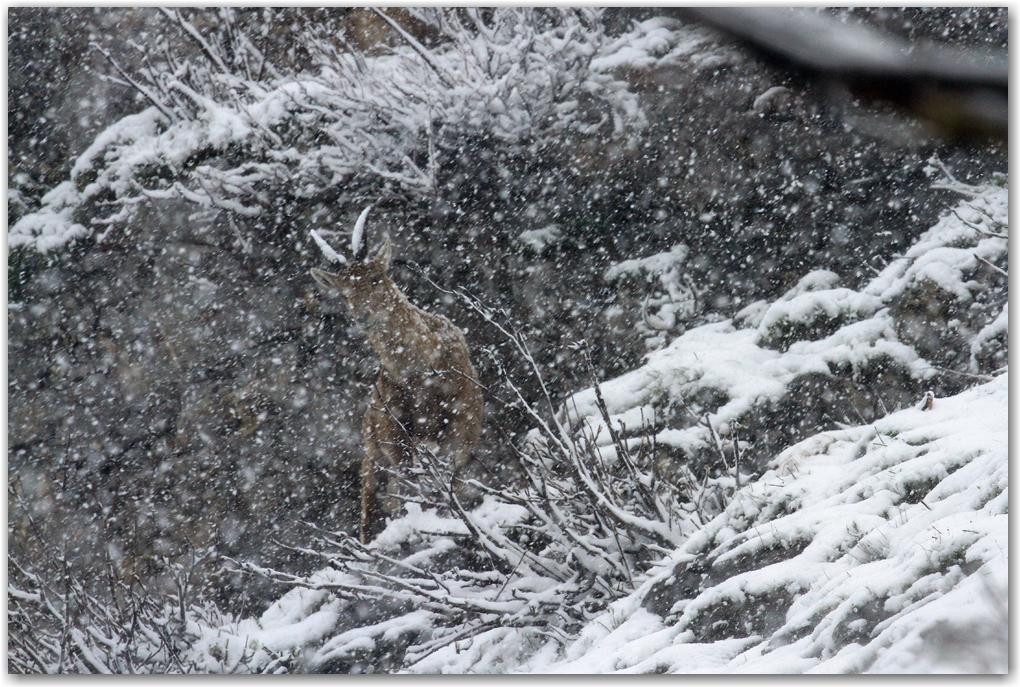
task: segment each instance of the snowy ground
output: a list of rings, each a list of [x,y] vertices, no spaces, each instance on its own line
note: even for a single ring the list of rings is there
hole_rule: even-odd
[[[668,558],[632,597],[616,604],[601,621],[593,622],[564,658],[536,657],[520,667],[525,670],[569,672],[1002,672],[1007,668],[1008,486],[1007,374],[952,398],[936,399],[930,410],[908,409],[887,416],[871,425],[823,433],[792,447],[776,458],[774,468],[739,492],[724,512]],[[690,588],[661,616],[649,611],[665,589]],[[720,609],[739,607],[746,627],[728,626]],[[695,641],[706,634],[724,637],[715,641]]]
[[[910,407],[869,425],[822,433],[783,452],[764,476],[742,488],[721,514],[656,567],[633,595],[619,601],[593,620],[564,652],[511,629],[501,629],[446,648],[409,667],[412,672],[673,673],[718,672],[905,672],[1005,672],[1007,668],[1008,510],[1008,386],[1006,373],[954,397],[935,400],[929,410]],[[195,646],[210,671],[228,670],[242,658],[266,665],[272,656],[306,646],[317,661],[374,646],[374,640],[359,628],[334,635],[345,607],[326,590],[293,589],[261,617],[217,628],[192,627],[205,638]],[[407,536],[400,528],[439,532],[452,521],[417,513],[390,528],[392,536]],[[388,622],[392,634],[427,628],[423,613],[405,615]],[[318,578],[327,583],[340,573],[323,571]]]
[[[1005,672],[1007,668],[1008,516],[1008,371],[1001,368],[957,396],[928,399],[870,422],[817,433],[774,456],[763,474],[737,488],[722,510],[636,581],[635,592],[610,604],[565,645],[529,628],[499,627],[406,660],[393,668],[425,673],[512,672],[572,673],[871,672]],[[711,428],[725,437],[735,419],[779,394],[797,377],[850,365],[855,371],[881,356],[925,380],[932,366],[898,339],[888,305],[925,280],[966,304],[978,285],[971,279],[980,257],[991,262],[1006,254],[1006,188],[971,188],[965,201],[859,292],[837,287],[834,274],[814,271],[777,302],[754,304],[737,318],[694,328],[648,358],[646,365],[600,386],[615,425],[633,427],[662,409],[664,402],[714,389],[727,399],[709,414]],[[368,628],[357,624],[357,607],[335,598],[327,586],[357,581],[328,568],[305,580],[262,616],[212,628],[194,623],[196,664],[208,671],[232,670],[241,664],[264,669],[277,657],[298,652],[304,668],[314,670],[337,658],[375,651],[378,642],[431,630],[429,611],[413,610]],[[461,521],[416,509],[393,523],[376,544],[385,549],[416,538],[433,538],[421,560],[453,548],[466,531]],[[682,429],[658,428],[657,441],[693,452],[710,440],[711,429],[697,423]],[[489,499],[474,514],[494,529],[512,527],[526,515],[521,510]],[[809,332],[832,331],[819,339],[765,346],[781,322],[810,323]],[[593,390],[578,394],[568,405],[574,424],[599,430]],[[972,334],[975,350],[1008,326],[1006,306]],[[490,600],[496,613],[502,589]]]

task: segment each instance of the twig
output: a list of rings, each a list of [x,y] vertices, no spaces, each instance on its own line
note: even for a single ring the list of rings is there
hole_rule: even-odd
[[[998,267],[986,259],[980,256],[976,253],[973,253],[974,257],[981,262],[990,267],[997,272],[1004,276],[1008,278],[1008,272]]]
[[[171,110],[167,109],[161,101],[147,89],[132,78],[119,64],[108,51],[103,48],[97,43],[91,41],[90,46],[102,54],[127,83],[147,99],[172,123],[176,123],[178,119]]]
[[[426,48],[384,12],[378,8],[372,7],[371,10],[386,21],[390,26],[395,31],[418,53],[435,73],[445,87],[452,88],[452,83],[446,76],[443,71]]]

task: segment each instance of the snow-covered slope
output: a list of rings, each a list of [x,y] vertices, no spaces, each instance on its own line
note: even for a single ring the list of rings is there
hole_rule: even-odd
[[[784,451],[762,477],[740,490],[723,512],[671,556],[631,597],[619,602],[590,624],[563,657],[535,656],[519,669],[558,672],[1005,672],[1007,665],[1008,487],[1007,374],[954,397],[934,400],[930,411],[913,408],[894,413],[870,425],[819,434]],[[450,668],[468,670],[450,653]]]
[[[525,631],[503,627],[451,645],[405,667],[414,672],[564,672],[569,673],[814,672],[1006,672],[1007,666],[1008,512],[1008,375],[949,398],[936,399],[928,410],[910,407],[869,425],[821,433],[782,452],[763,476],[741,488],[723,512],[652,570],[638,590],[593,619],[566,648]],[[370,628],[359,627],[351,608],[327,589],[342,573],[325,570],[313,577],[323,589],[294,588],[261,617],[212,628],[193,623],[191,630],[201,636],[192,657],[203,670],[218,672],[240,665],[265,669],[277,657],[306,652],[305,669],[325,665],[331,657],[374,651],[378,636],[393,638],[430,629],[426,611],[412,611]],[[390,529],[391,536],[442,531],[455,521],[416,512]]]
[[[613,423],[634,430],[644,417],[660,445],[673,447],[687,458],[714,450],[711,429],[677,409],[681,402],[706,416],[723,440],[746,442],[759,466],[793,441],[820,429],[817,424],[783,430],[775,426],[798,418],[777,418],[783,406],[794,415],[812,411],[809,400],[792,398],[796,390],[816,398],[816,408],[826,403],[842,414],[835,420],[849,424],[869,421],[901,406],[915,403],[929,386],[966,378],[941,366],[948,362],[970,374],[995,371],[995,365],[982,365],[976,352],[989,337],[1006,336],[1005,278],[992,263],[1007,256],[1008,191],[1000,187],[957,187],[970,197],[921,236],[909,250],[886,266],[860,291],[837,287],[839,276],[825,269],[812,272],[774,303],[756,302],[732,319],[691,329],[661,350],[650,353],[644,366],[600,385]],[[600,437],[604,452],[613,452],[592,388],[574,395],[565,405],[573,423],[584,422]]]
[[[580,627],[545,621],[584,591],[574,584],[599,562],[569,542],[551,572],[535,566],[544,553],[521,557],[509,574],[482,566],[459,576],[447,574],[481,533],[500,542],[528,528],[529,509],[490,497],[471,515],[475,533],[460,519],[410,504],[407,517],[394,521],[375,544],[378,568],[350,567],[375,555],[363,549],[308,577],[268,574],[296,586],[260,618],[212,624],[192,621],[190,629],[199,638],[189,659],[202,669],[402,670],[414,672],[1004,672],[1007,668],[1008,478],[1008,373],[1004,365],[1008,324],[1005,274],[1008,195],[1006,188],[953,186],[967,198],[859,291],[839,287],[832,272],[812,272],[776,302],[755,304],[733,319],[692,328],[631,373],[600,385],[605,414],[593,389],[574,395],[561,415],[578,431],[588,431],[604,461],[611,462],[624,444],[610,439],[605,416],[623,442],[647,446],[651,435],[673,461],[742,454],[739,482],[732,461],[704,474],[712,498],[689,509],[685,529],[669,529],[678,546],[632,577],[613,602],[593,604]],[[857,422],[800,425],[800,431],[779,431],[791,417],[811,418],[816,395],[794,392],[831,383],[851,389],[837,400],[855,408]],[[951,386],[935,377],[950,371],[961,392],[934,394]],[[402,570],[415,577],[414,589],[399,578]]]

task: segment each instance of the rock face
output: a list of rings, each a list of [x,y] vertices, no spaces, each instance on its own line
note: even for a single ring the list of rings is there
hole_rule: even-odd
[[[40,195],[65,179],[76,156],[104,129],[122,116],[138,109],[133,92],[98,76],[107,70],[102,56],[90,49],[89,42],[105,36],[127,35],[153,29],[157,18],[151,11],[133,8],[13,8],[9,14],[8,54],[10,59],[8,102],[8,175],[9,197],[8,213],[21,212]],[[132,64],[131,57],[116,50],[117,57],[127,64]]]
[[[186,547],[210,547],[229,555],[252,555],[303,518],[337,528],[355,519],[361,394],[354,391],[372,369],[371,355],[339,327],[336,305],[324,303],[306,271],[283,251],[255,243],[247,254],[234,249],[235,238],[226,225],[196,231],[185,207],[166,205],[151,208],[120,245],[94,245],[39,273],[26,287],[24,306],[9,310],[9,452],[11,473],[24,484],[27,499],[45,512],[48,494],[62,493],[65,500],[50,507],[87,522],[91,515],[104,518],[103,536],[128,556],[175,555]]]
[[[194,211],[196,207],[163,201],[150,204],[131,226],[57,256],[27,260],[34,266],[16,280],[17,303],[9,308],[9,473],[27,511],[13,498],[10,514],[18,547],[38,548],[25,515],[30,511],[53,539],[69,541],[84,564],[107,555],[139,568],[153,555],[196,550],[299,566],[268,545],[274,539],[299,542],[298,521],[354,531],[359,484],[360,420],[377,362],[339,303],[326,301],[307,273],[322,259],[299,241],[313,221],[300,214],[290,236],[268,236]],[[606,270],[620,261],[689,246],[684,269],[701,293],[700,322],[709,312],[730,316],[754,300],[782,293],[813,267],[833,269],[852,286],[869,278],[868,261],[901,250],[943,210],[922,170],[929,155],[938,151],[963,178],[1006,167],[1005,147],[984,147],[980,156],[933,141],[910,125],[882,128],[889,114],[828,100],[820,87],[797,81],[734,50],[710,46],[681,66],[621,73],[641,95],[650,124],[639,147],[626,149],[597,135],[530,158],[510,158],[493,143],[464,141],[460,153],[447,152],[439,197],[417,206],[389,208],[378,229],[395,235],[398,281],[416,303],[444,312],[465,329],[474,352],[499,342],[479,321],[442,298],[408,263],[421,267],[443,286],[464,285],[489,304],[508,307],[516,321],[550,345],[536,350],[558,396],[590,383],[587,370],[562,344],[588,338],[600,376],[616,375],[636,365],[646,351],[637,328],[649,285],[639,280],[621,289],[604,281]],[[904,337],[947,351],[923,323],[940,301],[936,293],[902,303]],[[535,230],[553,241],[523,245],[514,239]],[[496,451],[497,434],[490,423],[481,453]],[[475,355],[483,383],[493,372]],[[493,407],[489,416],[519,430]],[[130,36],[134,23],[108,27]],[[981,363],[983,371],[999,368],[998,358]]]

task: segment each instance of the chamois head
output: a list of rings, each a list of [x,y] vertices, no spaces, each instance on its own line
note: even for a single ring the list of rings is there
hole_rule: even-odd
[[[341,265],[341,269],[336,274],[313,268],[311,273],[316,282],[328,289],[337,289],[345,299],[354,318],[361,326],[371,326],[372,317],[392,285],[388,275],[391,257],[391,242],[387,235],[383,245],[372,259],[368,259],[367,241],[364,230],[366,218],[372,206],[369,206],[361,213],[352,232],[351,249],[353,260],[349,261],[330,247],[315,230],[310,233],[326,258]]]

